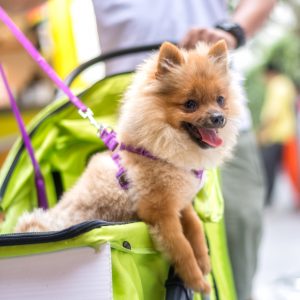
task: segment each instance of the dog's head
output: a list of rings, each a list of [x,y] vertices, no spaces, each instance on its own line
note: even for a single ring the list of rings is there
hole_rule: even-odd
[[[162,45],[158,54],[153,57],[140,68],[124,102],[120,125],[120,129],[124,126],[129,142],[144,147],[155,155],[178,165],[188,167],[200,167],[205,168],[217,165],[228,155],[235,142],[237,133],[237,120],[240,114],[241,100],[238,85],[228,66],[228,51],[224,41],[220,41],[210,47],[205,44],[199,44],[195,50],[188,51],[182,50],[167,42]]]

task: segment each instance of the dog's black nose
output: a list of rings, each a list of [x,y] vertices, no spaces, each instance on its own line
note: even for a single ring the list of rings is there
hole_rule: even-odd
[[[212,126],[216,128],[219,128],[224,126],[225,124],[225,118],[223,114],[221,113],[212,113],[210,116],[210,121]]]

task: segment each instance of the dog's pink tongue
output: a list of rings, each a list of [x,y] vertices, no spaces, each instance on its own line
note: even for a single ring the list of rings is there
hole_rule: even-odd
[[[202,141],[206,143],[212,147],[216,147],[220,146],[223,142],[223,141],[217,134],[215,129],[202,128],[198,128],[199,132],[202,138]]]

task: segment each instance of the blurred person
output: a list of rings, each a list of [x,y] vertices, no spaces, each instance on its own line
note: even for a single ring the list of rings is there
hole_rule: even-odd
[[[260,28],[275,4],[276,0],[241,0],[233,13],[229,16],[227,0],[219,0],[204,1],[196,0],[151,0],[142,0],[138,1],[126,0],[93,0],[99,35],[100,44],[102,52],[110,52],[120,49],[169,41],[177,42],[183,47],[190,49],[194,47],[198,41],[213,43],[219,40],[224,39],[231,50],[235,49],[241,46]],[[248,300],[251,296],[252,281],[256,268],[258,248],[261,236],[262,216],[264,197],[264,186],[258,152],[254,135],[251,129],[251,118],[245,102],[244,116],[241,121],[239,141],[232,159],[221,171],[223,193],[225,201],[225,219],[229,252],[233,270],[238,300]],[[113,59],[106,63],[106,75],[127,71],[132,71],[148,54],[137,54],[132,56]],[[5,3],[4,8],[12,7],[14,2],[22,2],[23,9],[26,3],[30,4],[30,0],[16,0],[6,1],[0,0],[0,4]]]
[[[296,89],[292,80],[281,72],[279,67],[272,63],[268,63],[266,69],[265,75],[266,81],[266,90],[265,99],[262,108],[260,119],[260,126],[258,132],[258,138],[264,165],[267,185],[267,191],[265,200],[265,204],[268,205],[272,204],[272,194],[276,177],[280,169],[283,165],[284,147],[290,145],[294,141],[296,134]],[[296,157],[294,157],[294,164],[297,165],[295,161]]]

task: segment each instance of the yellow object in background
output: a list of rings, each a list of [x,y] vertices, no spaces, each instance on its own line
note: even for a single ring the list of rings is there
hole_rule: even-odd
[[[259,140],[262,145],[267,145],[277,143],[284,143],[294,137],[296,133],[296,114],[295,110],[296,90],[292,80],[285,75],[281,74],[276,74],[269,81],[266,88],[266,95],[261,114],[261,126],[259,134]]]
[[[52,60],[54,68],[61,78],[64,78],[79,64],[76,51],[74,38],[72,21],[71,14],[71,7],[73,0],[53,0],[48,2],[48,9],[49,25],[53,42],[53,53]]]
[[[63,79],[75,68],[79,65],[100,54],[100,48],[93,6],[91,0],[53,0],[48,2],[48,15],[49,27],[53,48],[51,52],[52,64],[59,76]],[[78,92],[87,87],[92,83],[104,76],[103,66],[97,66],[92,68],[79,77],[72,85]]]

